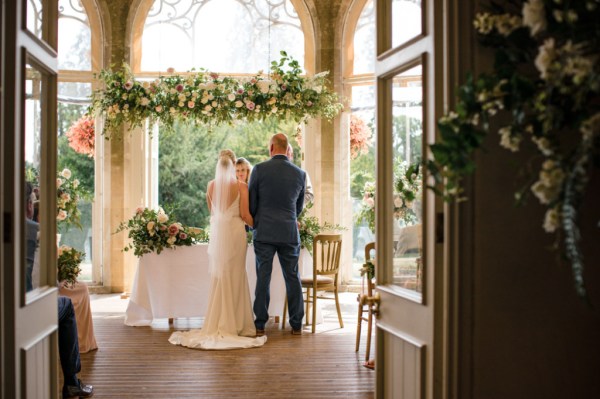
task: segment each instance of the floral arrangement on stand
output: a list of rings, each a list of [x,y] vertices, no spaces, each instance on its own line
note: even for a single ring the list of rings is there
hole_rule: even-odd
[[[404,221],[405,224],[412,225],[422,218],[417,214],[413,206],[416,201],[422,201],[422,182],[421,163],[417,162],[409,165],[405,162],[396,162],[397,167],[395,173],[394,215],[398,219]]]
[[[81,154],[87,155],[90,157],[94,157],[95,153],[95,124],[94,119],[88,114],[84,115],[72,124],[66,133],[66,135],[69,141],[69,146],[77,152]]]
[[[330,231],[344,231],[346,228],[337,224],[332,224],[328,222],[321,224],[317,217],[308,215],[308,211],[313,207],[313,202],[307,202],[298,218],[299,229],[301,245],[301,248],[306,248],[312,255],[313,247],[313,240],[315,236],[323,232]]]
[[[397,161],[396,165],[394,187],[394,217],[402,221],[408,225],[413,224],[420,219],[420,215],[417,215],[413,207],[414,202],[420,200],[422,189],[422,175],[420,161],[409,165],[405,162]],[[362,192],[363,196],[360,210],[356,216],[356,222],[367,222],[369,228],[374,234],[375,230],[375,197],[376,187],[375,182],[366,182]]]
[[[202,242],[208,242],[208,236],[203,229],[185,226],[178,222],[167,214],[164,209],[160,208],[156,210],[140,207],[136,211],[133,217],[128,220],[121,223],[115,233],[127,230],[131,242],[124,247],[123,251],[133,250],[135,256],[140,257],[145,254],[155,252],[159,254],[166,248],[175,248],[178,246],[190,246]]]
[[[69,246],[61,245],[57,251],[58,258],[57,265],[57,277],[58,281],[64,281],[67,285],[72,287],[77,281],[77,277],[80,275],[81,271],[80,265],[85,256],[85,253],[79,251]]]
[[[99,74],[99,78],[104,84],[104,88],[93,92],[88,113],[92,115],[100,114],[105,117],[105,133],[107,138],[116,133],[118,127],[126,122],[133,127],[140,126],[147,120],[161,123],[162,127],[171,128],[175,121],[191,122],[210,126],[238,121],[261,121],[269,118],[292,119],[298,122],[305,121],[309,118],[323,117],[330,120],[336,116],[343,107],[338,98],[337,94],[328,88],[326,76],[329,72],[323,72],[311,77],[301,76],[301,70],[298,62],[282,51],[280,62],[273,61],[269,75],[264,75],[260,70],[255,76],[237,79],[202,70],[181,75],[162,76],[152,81],[139,81],[135,79],[129,67],[125,64],[122,70],[115,72],[104,70]]]
[[[376,187],[375,182],[366,182],[362,191],[363,195],[361,204],[361,208],[356,216],[356,222],[366,222],[371,232],[375,233],[375,193]]]
[[[600,160],[600,31],[597,26],[600,19],[600,2],[596,0],[530,0],[506,3],[502,9],[496,3],[492,12],[477,13],[474,24],[483,45],[495,49],[495,59],[493,70],[475,77],[469,76],[459,91],[456,109],[440,119],[438,124],[441,141],[431,146],[433,158],[426,165],[438,185],[432,188],[447,199],[459,199],[464,195],[460,184],[464,176],[473,172],[475,164],[471,156],[481,145],[490,128],[490,121],[498,116],[498,122],[510,121],[497,130],[500,137],[500,145],[513,153],[530,143],[538,152],[524,168],[538,168],[531,174],[531,180],[515,193],[517,202],[523,202],[532,192],[547,210],[544,221],[540,223],[546,232],[555,234],[561,240],[565,255],[572,267],[577,292],[582,298],[586,296],[583,275],[583,258],[579,244],[578,212],[584,198],[589,177]]]
[[[351,159],[354,159],[362,154],[366,154],[371,143],[372,135],[372,130],[365,122],[365,121],[353,113],[350,117],[350,139]]]
[[[80,218],[81,214],[78,208],[78,202],[83,199],[89,199],[91,196],[89,192],[81,187],[78,179],[73,178],[72,173],[69,169],[66,168],[59,172],[56,180],[57,188],[57,213],[56,218],[58,226],[67,226],[74,225],[81,229]]]

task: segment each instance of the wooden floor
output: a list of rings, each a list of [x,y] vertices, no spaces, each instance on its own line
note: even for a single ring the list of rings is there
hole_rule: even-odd
[[[173,330],[197,327],[198,320],[176,320],[174,325],[169,326],[166,320],[151,327],[129,327],[124,325],[122,309],[111,309],[110,301],[121,301],[116,307],[122,307],[124,300],[103,295],[92,295],[92,308],[94,312],[94,326],[99,350],[82,355],[82,371],[79,378],[95,387],[95,398],[368,398],[374,398],[374,372],[363,367],[365,344],[364,334],[360,351],[355,353],[356,311],[356,294],[345,293],[343,299],[345,329],[339,329],[333,301],[323,301],[324,324],[319,325],[314,336],[307,327],[303,336],[292,336],[289,330],[281,331],[278,323],[267,326],[268,342],[261,348],[222,351],[199,351],[171,345],[167,339]]]

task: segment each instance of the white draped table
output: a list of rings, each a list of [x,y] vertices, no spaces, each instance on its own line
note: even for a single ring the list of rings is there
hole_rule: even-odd
[[[154,319],[175,318],[204,318],[209,292],[209,283],[207,243],[188,247],[184,246],[165,250],[159,254],[147,254],[140,258],[134,279],[129,303],[126,311],[125,324],[131,326],[149,326]],[[282,316],[286,290],[281,268],[277,256],[275,256],[270,287],[270,297],[269,316]],[[249,246],[247,252],[246,267],[252,303],[256,284],[255,256],[253,247]],[[302,249],[299,265],[300,275],[312,275],[312,258],[308,250]],[[318,323],[323,317],[317,312]]]

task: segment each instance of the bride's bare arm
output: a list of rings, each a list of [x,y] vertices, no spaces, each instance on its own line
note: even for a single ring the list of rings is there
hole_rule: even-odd
[[[214,180],[212,180],[208,183],[206,199],[209,211],[210,214],[212,211],[212,207],[211,200],[213,192],[214,182]]]
[[[242,219],[248,226],[253,227],[253,219],[250,213],[249,208],[249,193],[247,184],[239,181],[240,195],[240,215]]]

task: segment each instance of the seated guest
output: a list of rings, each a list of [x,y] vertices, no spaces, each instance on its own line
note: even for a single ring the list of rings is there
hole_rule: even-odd
[[[25,203],[26,219],[25,223],[26,243],[26,262],[27,266],[26,271],[26,291],[31,291],[33,288],[33,277],[32,279],[36,248],[38,244],[38,240],[37,236],[39,231],[39,224],[33,220],[34,214],[34,203],[35,195],[33,192],[33,187],[31,183],[26,182],[25,193]]]
[[[62,391],[63,399],[68,398],[85,398],[92,397],[94,392],[93,387],[85,384],[77,378],[77,374],[81,371],[81,365],[77,334],[77,327],[74,308],[69,298],[58,296],[58,330],[59,352],[60,361],[64,379],[64,383]]]
[[[98,349],[94,333],[91,309],[90,304],[90,297],[88,288],[85,283],[77,282],[71,287],[63,281],[59,283],[59,295],[67,297],[71,299],[75,312],[77,323],[79,349],[80,353],[86,353]]]

